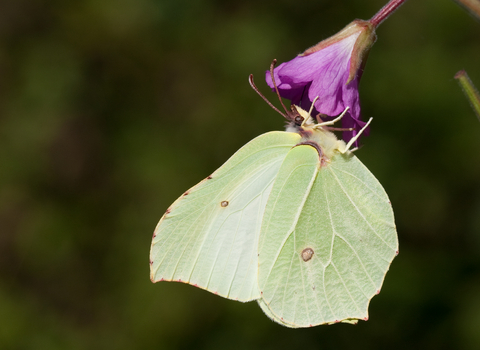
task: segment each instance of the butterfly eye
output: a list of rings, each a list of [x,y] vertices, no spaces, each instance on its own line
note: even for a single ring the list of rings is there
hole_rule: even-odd
[[[305,119],[301,116],[296,116],[294,119],[294,121],[297,126],[301,126],[304,120]]]

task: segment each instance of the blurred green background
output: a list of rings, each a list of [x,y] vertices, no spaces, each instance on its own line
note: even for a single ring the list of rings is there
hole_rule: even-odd
[[[369,19],[387,0],[224,1],[214,0],[0,0],[0,349],[11,349],[329,349],[480,349],[480,124],[452,76],[463,68],[480,87],[480,24],[450,0],[408,1],[377,30],[378,40],[371,52],[360,89],[364,119],[374,117],[370,135],[357,155],[383,184],[394,206],[401,250],[387,275],[381,294],[372,300],[369,321],[353,326],[343,324],[296,330],[281,327],[265,317],[255,302],[244,304],[227,300],[190,286],[177,283],[151,283],[149,279],[149,249],[153,229],[168,206],[187,189],[211,173],[240,147],[262,132],[283,129],[284,121],[252,91],[246,78],[252,72],[260,89],[275,102],[262,77],[274,57],[282,62],[334,33],[356,18]]]

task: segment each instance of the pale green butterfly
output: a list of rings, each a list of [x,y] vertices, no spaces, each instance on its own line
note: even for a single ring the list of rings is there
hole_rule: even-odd
[[[284,116],[291,121],[286,132],[269,132],[259,136],[245,145],[214,173],[186,192],[169,207],[155,229],[150,253],[151,281],[175,281],[188,283],[227,298],[244,302],[256,300],[267,316],[282,325],[294,328],[341,322],[356,323],[358,319],[368,320],[368,305],[372,297],[378,294],[391,262],[398,252],[398,243],[392,209],[385,191],[377,180],[349,149],[369,123],[347,144],[337,139],[328,126],[341,119],[344,113],[331,122],[317,123],[309,113],[298,107],[293,107],[291,112]],[[251,86],[258,91],[250,77]]]

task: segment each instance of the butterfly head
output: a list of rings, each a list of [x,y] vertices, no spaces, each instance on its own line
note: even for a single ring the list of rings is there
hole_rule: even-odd
[[[301,135],[302,138],[300,143],[314,143],[317,149],[322,150],[320,155],[327,163],[337,152],[344,153],[344,151],[346,146],[344,140],[338,140],[335,134],[327,127],[337,120],[330,122],[324,122],[318,123],[316,119],[311,115],[311,111],[308,112],[297,106],[294,106],[299,115],[295,120],[289,123],[286,129],[287,132],[295,132]]]

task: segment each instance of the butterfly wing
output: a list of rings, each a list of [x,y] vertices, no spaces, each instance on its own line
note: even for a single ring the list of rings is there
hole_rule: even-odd
[[[317,151],[313,147],[299,146],[290,151],[277,175],[266,210],[259,243],[259,283],[262,299],[259,303],[269,316],[279,323],[291,327],[307,327],[327,323],[344,322],[355,323],[357,319],[367,319],[369,300],[379,292],[385,275],[398,249],[398,244],[392,209],[386,193],[376,179],[355,156],[337,154],[330,163],[320,167]],[[312,170],[308,173],[299,173],[299,163]]]
[[[275,178],[282,162],[291,147],[297,143],[300,137],[297,133],[271,132],[262,135],[249,142],[233,155],[229,160],[210,176],[192,188],[179,198],[167,211],[158,224],[155,230],[150,254],[151,278],[153,282],[165,280],[189,283],[227,298],[242,301],[256,300],[259,296],[257,280],[257,255],[258,237],[267,200]]]

